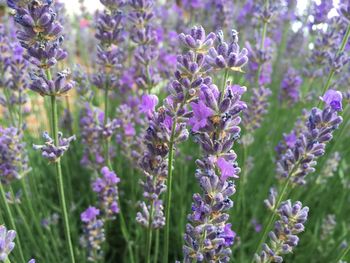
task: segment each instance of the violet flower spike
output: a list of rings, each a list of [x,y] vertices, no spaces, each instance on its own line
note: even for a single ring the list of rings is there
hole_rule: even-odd
[[[0,261],[5,261],[14,248],[15,247],[15,243],[13,242],[16,236],[16,232],[14,230],[10,230],[8,231],[6,227],[4,225],[0,225]]]
[[[294,248],[298,245],[299,239],[297,235],[304,231],[304,225],[307,220],[309,208],[307,207],[302,207],[302,203],[298,201],[293,204],[289,200],[282,203],[277,211],[279,218],[275,223],[274,230],[269,233],[270,241],[270,245],[265,243],[261,252],[255,255],[255,263],[282,262],[283,260],[282,256],[291,253]]]
[[[213,69],[225,69],[233,71],[243,72],[242,68],[247,64],[248,60],[248,50],[244,47],[241,51],[238,42],[238,32],[233,29],[231,35],[232,39],[230,43],[226,43],[224,40],[224,35],[222,31],[218,31],[217,38],[219,42],[218,47],[211,47],[206,58],[207,63],[213,67]]]
[[[54,143],[54,139],[50,137],[48,133],[44,131],[43,136],[43,137],[45,141],[45,145],[33,145],[34,150],[39,150],[42,152],[42,156],[47,159],[51,162],[54,163],[58,161],[69,148],[71,142],[75,140],[76,139],[75,135],[72,136],[67,138],[63,138],[63,135],[60,131],[58,134],[59,145],[57,147]]]

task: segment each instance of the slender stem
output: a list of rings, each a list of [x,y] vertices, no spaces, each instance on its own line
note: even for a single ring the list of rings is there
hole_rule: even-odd
[[[169,149],[168,162],[168,181],[167,179],[168,187],[166,203],[166,224],[165,228],[164,247],[163,262],[166,263],[168,262],[169,242],[170,219],[171,204],[172,192],[172,182],[173,172],[174,144],[174,140],[177,122],[177,118],[174,118],[172,126],[170,141]]]
[[[119,217],[121,228],[122,234],[127,244],[128,250],[130,257],[130,263],[134,263],[135,261],[133,252],[130,240],[130,236],[128,231],[126,225],[124,217],[122,210],[123,212],[120,202],[118,198],[118,203],[120,211],[119,212]]]
[[[3,187],[3,185],[0,181],[0,187],[1,197],[2,197],[6,212],[9,220],[10,226],[10,227],[18,233],[17,229],[15,224],[13,215],[7,201],[5,191]],[[21,235],[17,235],[16,240],[20,256],[22,262],[25,263],[25,261],[21,244],[19,236]]]
[[[11,262],[7,257],[4,262],[7,263],[11,263]]]
[[[120,202],[118,197],[119,209],[120,207],[119,216],[122,234],[127,244],[128,249],[130,256],[130,261],[131,263],[135,262],[129,236],[129,233],[126,226],[125,220]],[[106,126],[108,121],[109,105],[109,84],[108,75],[107,77],[104,96],[104,107],[105,105],[104,114],[105,114],[104,119],[104,126]],[[109,151],[110,145],[110,143],[109,138],[106,138],[105,143],[105,150],[104,154],[105,160],[109,169],[113,169],[110,159]]]
[[[106,127],[108,121],[109,105],[109,89],[108,85],[109,81],[107,76],[104,98],[105,111],[104,109],[104,112],[105,116],[104,117],[104,127]],[[109,154],[110,142],[108,136],[105,141],[105,149],[104,155],[107,165],[111,170],[112,168],[112,167]]]
[[[156,230],[155,246],[154,259],[154,263],[157,263],[158,262],[159,246],[159,229]]]
[[[62,171],[60,159],[58,159],[55,163],[55,167],[57,178],[59,198],[60,199],[61,211],[63,215],[64,227],[67,246],[69,252],[70,262],[75,263],[73,247],[70,234],[70,228],[68,215],[65,197],[64,186]],[[51,96],[51,110],[52,124],[52,128],[54,140],[55,145],[59,145],[58,132],[58,122],[57,105],[56,96]]]
[[[346,44],[348,41],[350,34],[350,23],[347,28],[347,30],[342,40],[342,41],[341,45],[336,55],[337,56],[344,51]],[[326,92],[331,84],[332,79],[335,73],[334,69],[332,68],[329,73],[327,80],[322,92],[322,95]],[[320,106],[321,102],[321,100],[318,105],[318,107]]]
[[[339,256],[337,260],[334,262],[339,262],[345,258],[350,251],[350,244]]]
[[[150,210],[148,226],[147,233],[146,250],[147,248],[146,261],[148,263],[150,263],[151,254],[152,240],[152,236],[153,232],[152,225],[153,214],[154,206],[154,201],[152,200],[151,208]]]

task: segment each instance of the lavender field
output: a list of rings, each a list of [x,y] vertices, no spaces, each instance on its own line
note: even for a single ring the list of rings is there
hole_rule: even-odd
[[[176,263],[226,263],[230,262],[251,263],[291,262],[296,263],[350,263],[350,49],[350,0],[98,0],[0,0],[0,262],[11,263]]]

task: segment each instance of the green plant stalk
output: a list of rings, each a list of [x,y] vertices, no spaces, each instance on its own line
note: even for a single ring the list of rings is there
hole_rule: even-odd
[[[16,227],[12,213],[8,203],[6,199],[6,196],[5,191],[3,187],[3,185],[0,181],[0,187],[1,197],[2,197],[5,208],[9,221],[11,229],[15,230],[17,234],[16,241],[18,248],[19,254],[22,262],[24,263],[27,261],[25,261],[22,248],[19,235],[17,230]]]
[[[107,125],[109,109],[109,91],[108,76],[107,78],[105,90],[104,97],[104,107],[105,105],[104,114],[105,114],[104,119],[104,126],[106,126]],[[109,150],[110,143],[109,138],[106,138],[105,143],[105,154],[104,152],[105,161],[107,162],[107,166],[111,169],[112,169],[112,166],[110,161]]]
[[[334,262],[339,262],[345,258],[350,251],[350,244],[339,256],[337,260]]]
[[[130,262],[133,263],[134,261],[134,257],[130,241],[130,236],[128,231],[126,225],[120,202],[118,197],[118,203],[120,211],[119,212],[119,217],[121,225],[121,229],[123,237],[125,240],[127,244],[128,249],[130,256]],[[108,120],[109,106],[109,83],[108,78],[107,76],[106,87],[105,85],[104,96],[104,107],[105,105],[104,112],[105,113],[104,120],[104,126],[106,126]],[[109,138],[106,138],[105,143],[105,150],[104,154],[105,160],[109,169],[113,169],[110,159],[109,153],[109,149],[110,143]]]
[[[11,262],[7,257],[4,262],[7,263],[11,263]]]
[[[158,262],[159,246],[159,229],[156,230],[155,246],[154,259],[154,263],[157,263]]]
[[[347,28],[347,30],[342,40],[342,41],[341,45],[336,55],[337,56],[344,51],[346,44],[348,41],[350,34],[350,23]],[[331,84],[331,82],[335,73],[334,69],[331,69],[328,76],[327,80],[322,92],[322,95],[326,92]],[[318,107],[320,106],[321,102],[321,100],[318,105]]]
[[[152,199],[152,202],[150,212],[148,225],[147,232],[146,249],[147,249],[146,253],[146,263],[150,263],[151,256],[152,238],[153,231],[152,229],[153,209],[154,211],[154,202]]]
[[[63,221],[67,247],[69,254],[70,262],[75,263],[73,247],[70,233],[70,229],[67,209],[65,197],[63,177],[62,173],[61,162],[59,158],[55,163],[55,167],[57,179],[58,187],[59,198],[60,200],[61,212],[63,215]],[[55,146],[59,145],[58,132],[58,122],[57,105],[56,96],[51,96],[51,111],[52,125],[52,129],[54,140]],[[50,73],[47,78],[51,79]]]
[[[168,174],[167,185],[168,191],[167,189],[166,208],[166,223],[165,227],[164,244],[164,248],[163,261],[164,263],[168,263],[169,242],[170,224],[171,199],[172,197],[173,166],[174,158],[174,140],[176,129],[177,122],[177,118],[174,118],[171,131],[168,160]]]

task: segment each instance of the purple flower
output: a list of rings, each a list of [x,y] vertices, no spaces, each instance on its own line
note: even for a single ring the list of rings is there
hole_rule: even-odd
[[[228,247],[233,245],[234,244],[234,240],[236,236],[236,234],[231,228],[232,224],[226,224],[224,228],[224,230],[219,236],[219,237],[224,238],[225,242],[225,246],[227,246]]]
[[[0,183],[9,184],[15,180],[20,179],[31,169],[28,166],[28,157],[25,149],[25,145],[22,141],[22,135],[15,127],[4,128],[0,125]]]
[[[229,177],[238,178],[239,178],[237,175],[237,171],[233,164],[231,162],[227,162],[224,157],[220,157],[217,161],[217,165],[219,168],[221,172],[221,181],[226,181]]]
[[[299,239],[297,235],[304,231],[304,225],[307,220],[309,208],[307,207],[302,207],[302,203],[298,201],[293,204],[289,200],[282,203],[277,211],[279,218],[275,223],[274,230],[269,233],[270,241],[270,245],[266,244],[263,244],[263,248],[260,254],[255,254],[255,262],[259,263],[278,262],[282,262],[283,260],[282,255],[286,254],[291,253],[293,249],[298,245]]]
[[[294,147],[297,140],[297,137],[294,131],[291,132],[291,133],[284,135],[284,139],[287,146],[290,148]]]
[[[325,92],[325,94],[320,99],[323,101],[334,110],[337,111],[342,111],[342,101],[343,97],[341,92],[331,89],[330,89]]]
[[[140,111],[145,114],[149,117],[152,115],[155,110],[155,108],[158,103],[158,97],[155,95],[147,95],[147,94],[142,96],[142,99],[140,107]]]
[[[224,36],[222,31],[218,31],[217,37],[219,41],[219,45],[215,48],[215,47],[210,48],[206,60],[214,69],[229,69],[233,71],[237,71],[242,72],[242,68],[248,61],[248,50],[244,47],[241,51],[238,42],[238,33],[236,30],[232,30],[232,40],[229,44],[224,41]]]
[[[50,137],[48,133],[44,131],[43,136],[44,140],[45,138],[45,144],[43,145],[33,145],[34,150],[39,150],[42,152],[42,156],[47,159],[51,162],[57,162],[69,148],[71,142],[75,140],[76,138],[77,137],[73,136],[67,138],[63,138],[63,135],[60,131],[58,134],[58,145],[55,145],[54,139]]]
[[[210,117],[213,115],[214,111],[208,107],[201,101],[200,101],[197,103],[194,102],[190,103],[193,111],[193,115],[195,115],[190,119],[189,120],[189,125],[191,125],[194,132],[196,132],[207,125],[208,119]]]
[[[118,194],[118,189],[117,185],[120,181],[120,178],[112,171],[107,167],[103,167],[101,170],[102,177],[97,178],[92,184],[93,191],[97,193],[99,201],[99,207],[102,212],[102,216],[104,216],[107,220],[115,218],[115,214],[119,213],[119,209],[118,202],[119,199]]]
[[[6,228],[4,225],[0,225],[0,261],[5,261],[8,257],[11,252],[14,248],[15,247],[15,243],[12,241],[14,240],[16,236],[16,232],[13,230],[9,230],[8,232]]]
[[[295,130],[299,131],[295,144],[291,147],[287,147],[284,149],[280,150],[276,166],[277,175],[279,179],[283,179],[292,180],[293,183],[301,185],[306,183],[305,179],[306,175],[314,172],[315,170],[314,166],[317,164],[317,159],[325,154],[326,145],[333,137],[333,133],[339,126],[343,120],[341,116],[338,116],[338,112],[329,106],[327,104],[324,109],[313,108],[308,114],[307,120],[301,128],[296,127]]]
[[[100,210],[92,206],[89,206],[85,211],[81,213],[81,221],[85,222],[86,223],[90,222],[96,219],[96,217],[100,214]]]
[[[302,78],[298,75],[297,71],[292,68],[289,68],[282,81],[281,85],[281,89],[279,97],[281,101],[286,100],[291,104],[294,104],[299,101],[300,97],[300,89],[302,82]]]
[[[191,29],[190,34],[186,34],[182,33],[179,36],[180,41],[188,48],[193,50],[198,53],[206,53],[210,48],[213,44],[216,37],[214,33],[209,33],[207,36],[203,27],[201,26],[195,26]]]
[[[83,235],[80,240],[81,241],[81,245],[87,249],[88,261],[96,262],[101,260],[103,256],[102,244],[105,240],[104,225],[104,221],[97,218],[100,214],[100,210],[92,206],[88,207],[81,215],[81,219],[83,223]]]

